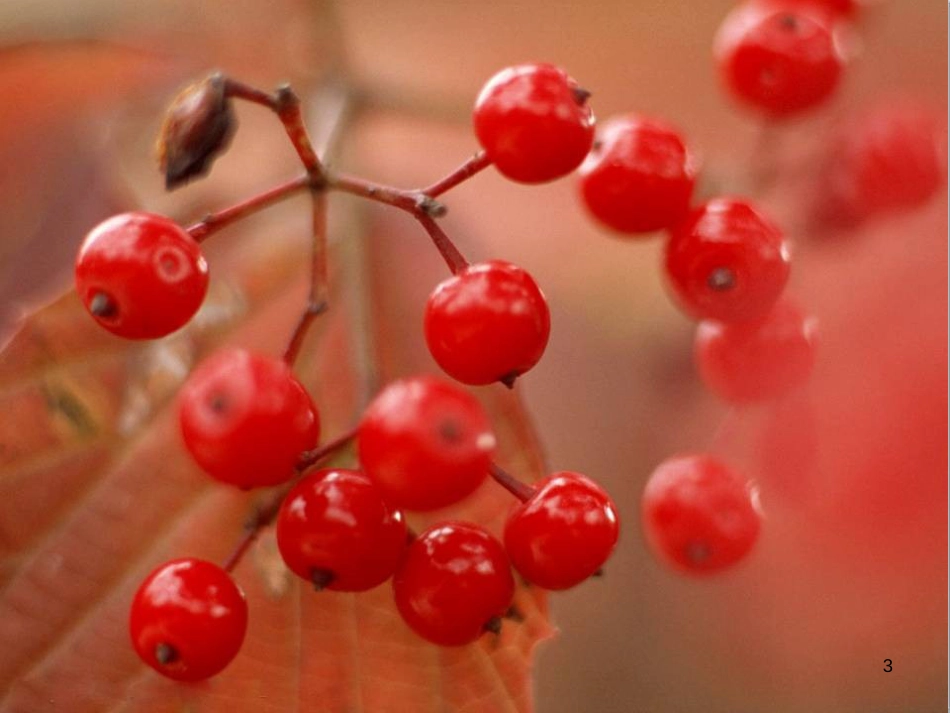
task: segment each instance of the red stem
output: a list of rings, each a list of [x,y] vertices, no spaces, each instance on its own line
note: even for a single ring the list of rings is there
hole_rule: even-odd
[[[257,506],[252,517],[246,526],[245,531],[230,554],[222,564],[222,568],[229,573],[233,571],[259,536],[261,530],[274,521],[286,496],[299,480],[303,471],[332,455],[355,437],[356,433],[354,429],[320,447],[302,454],[297,467],[298,475],[269,496],[265,501]]]
[[[470,158],[450,174],[426,188],[419,192],[434,199],[472,177],[492,163],[485,151],[481,150]]]
[[[504,470],[493,462],[488,469],[493,479],[516,497],[522,502],[529,500],[535,494],[535,489],[531,486],[522,482]]]
[[[468,262],[435,220],[426,214],[417,214],[416,218],[427,232],[453,274],[456,274],[469,266]]]
[[[315,449],[303,453],[298,461],[296,468],[297,472],[302,472],[321,461],[343,447],[357,436],[358,432],[358,428],[353,428],[331,441]]]
[[[235,222],[283,200],[311,186],[311,177],[306,175],[286,182],[218,212],[206,216],[185,229],[196,241],[201,242],[220,230]]]

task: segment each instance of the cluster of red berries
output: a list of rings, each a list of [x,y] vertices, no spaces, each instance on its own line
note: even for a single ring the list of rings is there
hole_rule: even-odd
[[[360,592],[391,580],[396,606],[406,623],[426,640],[442,645],[463,645],[498,627],[512,605],[515,589],[514,571],[531,584],[554,590],[569,589],[602,570],[620,535],[616,509],[608,494],[592,480],[576,472],[555,472],[533,486],[519,482],[492,462],[497,442],[488,416],[477,399],[456,384],[428,375],[391,382],[369,403],[355,431],[359,469],[314,469],[293,481],[321,440],[318,409],[292,371],[292,361],[228,347],[211,355],[194,370],[179,393],[178,414],[184,444],[195,462],[213,479],[244,489],[290,484],[274,519],[277,545],[287,568],[319,589]],[[93,318],[115,334],[134,339],[162,337],[185,325],[200,306],[207,288],[208,268],[192,233],[161,216],[129,212],[106,221],[88,234],[76,261],[76,289]],[[457,266],[453,275],[435,288],[424,309],[424,335],[433,357],[446,373],[465,384],[512,383],[540,360],[549,337],[550,317],[546,299],[532,277],[521,268],[498,259]],[[247,606],[227,567],[196,559],[178,559],[160,566],[144,580],[133,600],[130,627],[135,649],[146,663],[170,678],[195,681],[218,673],[238,653],[248,622]],[[473,121],[488,162],[517,181],[546,182],[574,170],[591,150],[595,126],[586,95],[563,71],[549,65],[527,65],[502,71],[487,84],[476,104]],[[501,540],[477,524],[448,520],[415,534],[409,529],[403,511],[430,511],[451,506],[472,494],[490,474],[521,500],[508,515]]]
[[[616,508],[605,490],[582,474],[560,471],[531,486],[519,482],[492,462],[496,440],[480,401],[454,383],[427,375],[392,382],[372,400],[355,430],[359,468],[308,470],[320,439],[319,411],[292,372],[293,358],[276,359],[233,348],[212,355],[193,372],[178,397],[181,434],[195,462],[214,479],[245,489],[290,484],[275,517],[278,548],[289,569],[318,588],[359,593],[391,580],[395,603],[405,622],[423,638],[441,645],[463,645],[498,627],[513,601],[515,571],[532,584],[555,590],[573,587],[601,570],[619,539]],[[484,86],[474,106],[474,128],[483,152],[469,174],[489,164],[514,181],[540,184],[579,170],[579,195],[598,223],[626,237],[664,232],[666,281],[683,311],[698,321],[694,350],[700,376],[711,390],[729,403],[744,404],[777,398],[806,382],[814,362],[815,320],[782,297],[789,276],[790,254],[782,231],[747,199],[725,196],[692,205],[698,165],[681,132],[663,120],[630,114],[596,125],[586,91],[561,69],[548,64],[527,64],[503,69]],[[433,195],[414,193],[414,213],[442,250],[454,274],[433,290],[424,309],[423,330],[430,353],[446,374],[469,386],[513,382],[540,361],[548,340],[551,320],[545,296],[525,269],[497,259],[468,265],[434,224]],[[108,220],[90,232],[76,259],[76,283],[80,297],[97,322],[118,335],[136,339],[162,337],[185,325],[199,308],[207,288],[208,269],[194,235],[162,216],[131,212]],[[851,0],[753,0],[725,19],[715,50],[727,86],[773,120],[816,106],[831,96],[844,63],[835,32],[840,20],[858,11]],[[130,627],[140,657],[164,675],[181,680],[203,679],[220,671],[238,653],[247,623],[247,605],[228,568],[191,558],[166,563],[149,575],[134,597]],[[761,525],[754,490],[731,468],[708,454],[671,457],[654,471],[642,497],[642,524],[656,555],[687,573],[715,573],[740,561],[755,544]],[[510,511],[501,540],[477,524],[446,520],[418,534],[408,529],[404,511],[429,511],[451,506],[472,494],[490,474],[522,501]],[[322,175],[310,188],[346,190],[399,206],[400,196]]]

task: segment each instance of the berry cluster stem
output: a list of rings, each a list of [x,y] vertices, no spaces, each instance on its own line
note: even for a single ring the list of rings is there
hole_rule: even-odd
[[[253,513],[245,526],[245,531],[221,567],[229,573],[233,571],[256,540],[263,528],[271,524],[276,517],[285,498],[299,478],[297,476],[270,494],[264,501],[256,505]],[[309,468],[325,460],[346,446],[356,436],[356,429],[352,429],[324,445],[302,454],[296,469],[299,475]]]
[[[185,229],[197,242],[201,242],[220,230],[248,216],[258,212],[290,197],[312,186],[311,178],[305,175],[286,182],[215,213],[206,215],[203,219]]]
[[[494,480],[516,497],[522,502],[529,500],[535,494],[535,489],[531,486],[522,482],[493,462],[488,470]]]
[[[446,192],[477,174],[477,173],[491,165],[491,160],[484,150],[480,150],[451,173],[419,192],[431,198],[436,198]]]

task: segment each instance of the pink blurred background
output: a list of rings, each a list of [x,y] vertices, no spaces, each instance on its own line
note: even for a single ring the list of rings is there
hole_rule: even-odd
[[[539,649],[535,691],[541,713],[654,711],[660,713],[901,711],[919,713],[944,710],[947,677],[947,204],[944,198],[847,235],[807,229],[813,181],[789,181],[755,194],[796,242],[791,293],[821,320],[820,362],[808,390],[775,406],[733,412],[704,392],[691,363],[692,324],[676,311],[661,284],[661,240],[623,241],[604,233],[583,214],[572,178],[536,188],[511,184],[489,170],[451,194],[445,227],[471,259],[503,257],[529,268],[552,302],[554,330],[546,358],[521,383],[553,469],[579,469],[604,483],[619,502],[623,541],[604,578],[550,598],[559,636]],[[293,174],[295,166],[268,117],[242,110],[240,138],[207,181],[167,197],[151,164],[151,142],[164,104],[177,87],[214,67],[266,87],[288,79],[304,90],[331,73],[340,73],[367,98],[370,108],[350,130],[339,167],[402,186],[423,184],[448,171],[477,148],[468,125],[471,101],[486,78],[504,65],[536,59],[559,63],[591,91],[598,117],[634,110],[665,116],[685,131],[704,163],[703,193],[754,191],[747,169],[761,126],[720,91],[710,56],[711,36],[733,3],[722,0],[647,0],[640,2],[365,2],[147,0],[143,2],[8,0],[0,6],[0,83],[6,96],[0,112],[0,317],[8,326],[20,310],[67,285],[74,246],[92,223],[132,204],[190,219]],[[762,540],[747,563],[719,577],[695,580],[670,572],[652,558],[639,534],[639,494],[653,466],[672,453],[709,449],[731,459],[759,484],[766,519]],[[834,123],[870,102],[900,96],[946,107],[946,9],[928,0],[889,0],[868,8],[854,30],[859,51],[832,106],[783,128],[775,156],[780,165],[812,165]],[[412,335],[428,290],[445,270],[428,250],[390,273],[386,289],[401,298],[405,334]],[[392,219],[374,231],[380,258],[398,261],[419,231],[410,221]],[[428,362],[420,337],[400,346],[419,363]]]

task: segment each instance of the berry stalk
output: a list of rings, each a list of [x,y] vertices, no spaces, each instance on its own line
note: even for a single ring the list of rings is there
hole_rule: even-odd
[[[531,486],[522,482],[493,462],[489,468],[489,472],[493,479],[522,502],[528,501],[535,493],[535,489]]]

